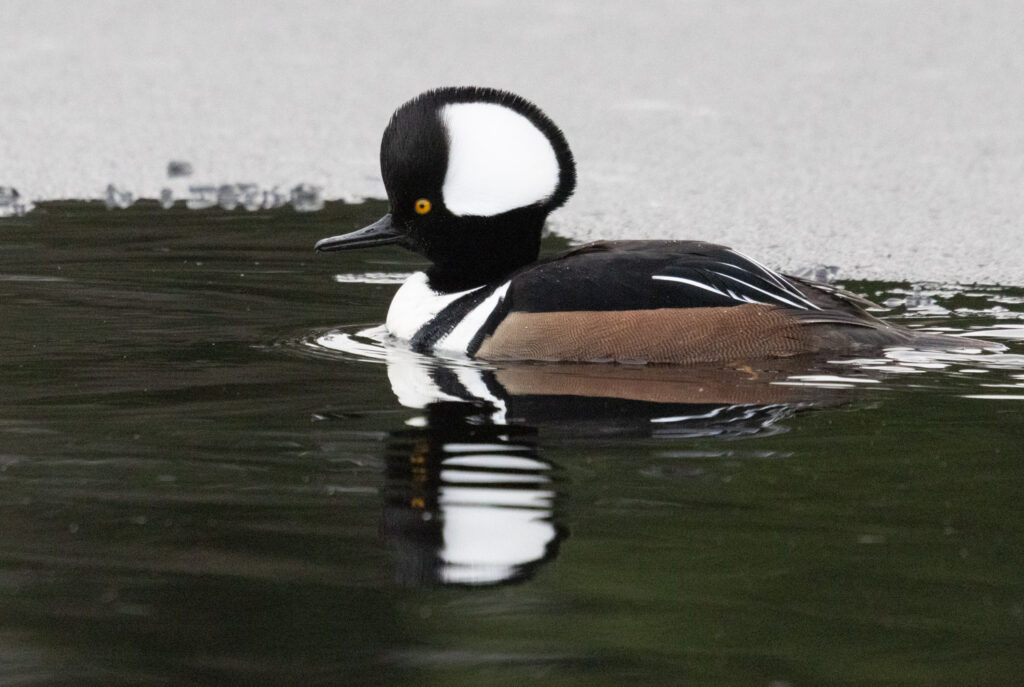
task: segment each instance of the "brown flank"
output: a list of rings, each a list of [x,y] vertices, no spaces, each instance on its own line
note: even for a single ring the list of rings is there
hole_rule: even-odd
[[[619,311],[579,311],[536,313],[513,312],[506,317],[491,336],[485,339],[477,353],[477,358],[495,361],[529,360],[540,361],[630,361],[658,363],[693,363],[761,359],[806,354],[821,350],[821,341],[814,330],[776,306],[762,304],[746,304],[732,307],[677,308]]]

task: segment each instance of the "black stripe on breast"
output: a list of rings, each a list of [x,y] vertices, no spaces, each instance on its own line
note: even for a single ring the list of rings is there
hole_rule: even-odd
[[[481,346],[485,338],[491,335],[508,314],[512,308],[511,285],[504,298],[499,301],[488,317],[469,342],[466,353],[469,357],[474,357]]]
[[[467,314],[494,292],[496,286],[487,286],[462,296],[451,303],[439,312],[435,317],[420,328],[410,341],[411,348],[417,353],[430,353],[438,341],[452,331]]]

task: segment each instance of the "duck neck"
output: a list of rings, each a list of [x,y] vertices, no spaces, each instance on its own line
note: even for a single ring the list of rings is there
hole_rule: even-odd
[[[527,224],[522,216],[515,221],[488,218],[477,226],[470,225],[449,233],[442,246],[423,251],[434,263],[427,271],[430,286],[435,292],[448,293],[461,291],[502,280],[513,272],[536,261],[539,255],[544,216],[540,216]]]

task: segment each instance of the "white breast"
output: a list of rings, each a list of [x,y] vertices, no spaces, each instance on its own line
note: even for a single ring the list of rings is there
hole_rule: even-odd
[[[424,272],[417,272],[408,278],[396,293],[390,305],[386,320],[386,327],[392,335],[399,339],[408,341],[426,324],[432,320],[442,310],[457,299],[482,287],[446,294],[438,293],[429,288],[427,276]]]

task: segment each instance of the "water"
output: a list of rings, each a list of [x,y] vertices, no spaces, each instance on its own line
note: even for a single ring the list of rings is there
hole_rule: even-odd
[[[16,685],[337,684],[667,684],[734,685],[1019,684],[1024,621],[1022,478],[1024,411],[1024,289],[856,282],[845,285],[893,308],[891,315],[915,326],[979,332],[1008,344],[1004,353],[935,355],[903,350],[835,365],[789,362],[722,370],[621,366],[484,365],[427,359],[383,345],[379,328],[396,280],[421,264],[395,248],[316,257],[312,243],[380,216],[382,204],[329,205],[322,212],[163,209],[142,200],[127,210],[52,202],[0,223],[0,371],[0,683]]]

